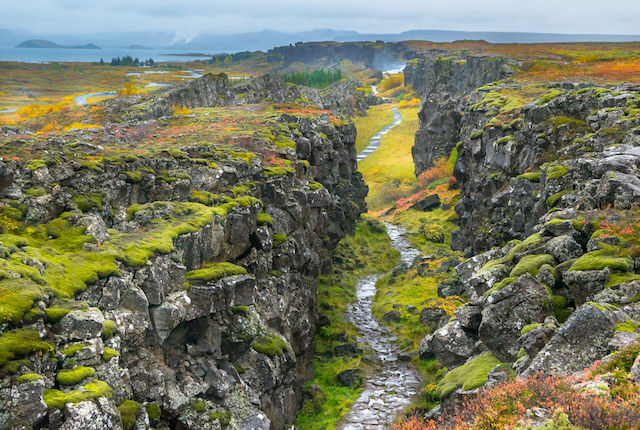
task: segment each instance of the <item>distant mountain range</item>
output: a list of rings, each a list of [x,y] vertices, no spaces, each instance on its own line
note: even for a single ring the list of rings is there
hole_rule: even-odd
[[[60,45],[56,43],[47,40],[37,39],[31,39],[33,40],[28,40],[21,43],[16,46],[18,48],[57,48],[80,49],[101,49],[100,47],[93,44],[77,45],[68,46]]]
[[[10,47],[29,39],[26,43],[33,44],[48,41],[57,47],[81,47],[85,49],[96,49],[95,45],[84,45],[88,39],[105,48],[128,48],[141,46],[157,49],[170,49],[219,51],[267,50],[276,46],[281,46],[299,42],[328,41],[376,41],[395,42],[407,40],[427,40],[437,42],[448,42],[465,39],[482,40],[494,43],[542,43],[565,42],[617,42],[640,41],[640,35],[567,34],[500,32],[483,32],[436,30],[414,30],[396,34],[365,34],[352,31],[343,31],[328,29],[322,29],[293,33],[289,33],[267,30],[255,32],[224,35],[202,34],[186,37],[172,31],[150,32],[99,33],[71,35],[55,35],[34,34],[22,31],[0,29],[0,46]]]

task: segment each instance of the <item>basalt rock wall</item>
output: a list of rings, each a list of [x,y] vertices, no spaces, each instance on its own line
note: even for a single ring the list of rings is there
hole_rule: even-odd
[[[100,256],[110,263],[109,252],[118,254],[115,270],[97,267],[95,277],[80,275],[87,286],[66,297],[53,287],[36,296],[28,317],[3,322],[0,328],[3,349],[26,336],[39,354],[24,346],[15,350],[15,357],[2,354],[3,375],[0,381],[0,428],[101,429],[105,428],[252,429],[283,429],[293,425],[302,399],[303,382],[311,376],[316,326],[316,276],[326,270],[332,249],[346,233],[353,231],[356,220],[365,209],[366,187],[356,169],[355,127],[324,114],[311,118],[284,114],[279,120],[297,131],[289,136],[297,146],[280,152],[284,165],[267,164],[267,155],[276,153],[275,147],[249,154],[230,151],[211,152],[211,146],[184,146],[152,156],[112,157],[91,169],[65,157],[65,140],[50,139],[48,150],[60,155],[54,162],[29,166],[18,160],[0,160],[0,197],[16,202],[35,231],[44,231],[41,242],[79,238],[81,245],[68,244],[60,250],[76,252],[87,264]],[[209,76],[169,92],[149,112],[166,115],[166,106],[182,102],[186,106],[207,106],[220,99],[235,100],[224,80]],[[43,250],[41,255],[14,264],[34,268],[44,275],[57,264],[52,250]],[[3,264],[35,253],[23,242],[0,244]],[[18,282],[33,272],[8,272]],[[99,192],[100,200],[79,198]],[[155,251],[146,259],[144,252],[153,244]],[[88,145],[83,150],[100,152],[100,148]]]
[[[456,143],[460,141],[460,131],[468,93],[487,83],[506,78],[513,73],[513,61],[503,57],[463,55],[451,55],[442,51],[430,51],[408,61],[404,72],[406,85],[412,85],[420,95],[421,105],[419,116],[420,125],[412,151],[416,175],[430,168],[435,159],[448,155]]]

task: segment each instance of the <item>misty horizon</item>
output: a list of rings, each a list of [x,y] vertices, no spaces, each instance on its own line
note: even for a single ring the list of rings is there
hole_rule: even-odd
[[[397,0],[391,8],[389,3],[378,0],[326,1],[321,4],[303,4],[290,0],[229,2],[220,0],[214,5],[205,0],[192,0],[176,3],[163,0],[153,1],[96,0],[90,4],[76,0],[57,2],[49,0],[32,0],[4,5],[0,27],[28,31],[35,34],[59,35],[109,33],[117,26],[119,32],[175,31],[180,38],[187,39],[203,34],[220,35],[266,31],[302,32],[311,29],[346,29],[337,31],[384,34],[395,34],[416,29],[437,29],[443,31],[460,31],[483,32],[489,31],[539,33],[628,35],[638,33],[637,22],[640,15],[640,2],[629,0],[610,0],[606,5],[594,0],[583,1],[575,0],[563,1],[543,0],[523,4],[498,0],[473,1],[461,0],[454,9],[446,0],[435,0],[426,4],[417,4],[409,0]]]

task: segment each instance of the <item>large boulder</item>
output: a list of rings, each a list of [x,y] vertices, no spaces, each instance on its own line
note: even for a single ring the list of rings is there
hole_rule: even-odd
[[[468,358],[475,354],[478,348],[476,344],[477,340],[466,332],[462,327],[458,321],[452,321],[421,340],[419,349],[421,359],[436,358],[441,364],[450,369],[464,364]]]
[[[419,211],[427,211],[435,209],[440,206],[441,201],[437,194],[433,194],[427,196],[413,204],[410,208]]]
[[[43,400],[43,395],[45,388],[45,383],[43,379],[39,379],[31,382],[19,384],[0,390],[0,406],[2,410],[0,413],[0,428],[4,429],[11,428],[16,422],[25,427],[20,428],[35,428],[46,416],[48,409]]]
[[[543,322],[551,313],[551,296],[545,287],[539,283],[529,274],[524,274],[512,283],[492,294],[487,299],[487,304],[482,312],[482,319],[478,331],[479,337],[494,355],[503,361],[514,361],[520,348],[518,341],[522,328],[530,324]]]
[[[554,237],[545,244],[545,252],[553,256],[557,261],[561,263],[574,258],[581,256],[583,253],[581,246],[569,235],[561,235],[563,236]]]
[[[574,312],[539,353],[534,357],[531,363],[524,373],[529,374],[540,371],[560,373],[567,373],[581,370],[589,366],[595,361],[607,355],[611,350],[609,342],[614,337],[614,325],[629,319],[625,313],[613,306],[590,302],[583,305]]]
[[[465,329],[476,333],[478,329],[482,320],[482,307],[471,303],[472,304],[467,304],[456,309],[454,313],[461,326]]]
[[[565,272],[562,276],[563,281],[567,286],[576,305],[578,306],[586,302],[605,289],[611,274],[611,271],[608,267],[601,270],[578,271],[570,270]]]
[[[65,406],[64,413],[66,420],[59,428],[61,430],[95,430],[112,429],[117,430],[122,429],[122,424],[120,414],[112,401],[103,396],[93,401],[85,401],[77,403],[70,403]]]
[[[104,324],[104,317],[101,311],[97,308],[91,308],[84,310],[74,310],[65,315],[57,325],[61,333],[71,340],[85,340],[94,338],[100,335]]]

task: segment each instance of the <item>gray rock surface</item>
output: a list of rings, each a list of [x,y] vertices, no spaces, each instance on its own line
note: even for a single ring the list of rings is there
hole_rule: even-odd
[[[514,361],[520,348],[518,341],[522,328],[530,324],[543,322],[551,313],[551,297],[545,287],[540,284],[529,274],[525,274],[509,285],[490,295],[487,299],[488,304],[482,311],[482,320],[478,329],[478,335],[480,339],[495,356],[504,361]]]

